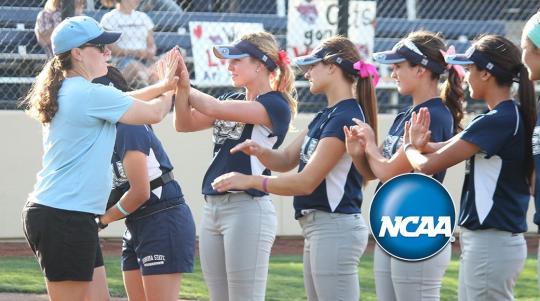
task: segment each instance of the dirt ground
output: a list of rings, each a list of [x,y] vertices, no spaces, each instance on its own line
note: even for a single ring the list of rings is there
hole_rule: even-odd
[[[289,255],[302,254],[303,246],[303,238],[295,236],[296,237],[277,237],[272,249],[272,255]],[[33,256],[32,252],[24,240],[5,241],[0,240],[0,256]],[[119,256],[121,252],[121,239],[102,239],[101,244],[104,256]],[[538,247],[539,237],[537,234],[527,234],[525,237],[527,241],[528,249],[531,254],[536,253]],[[366,251],[368,253],[373,252],[375,241],[370,237]],[[455,239],[457,240],[452,244],[453,254],[459,254],[459,239]]]
[[[299,237],[289,237],[285,238],[277,238],[274,244],[272,251],[272,255],[285,255],[302,254],[303,244],[303,238]],[[0,256],[33,256],[32,251],[24,240],[4,241],[0,241]],[[121,253],[121,239],[101,239],[101,245],[104,256],[119,256]],[[198,255],[198,249],[197,251],[197,257]]]

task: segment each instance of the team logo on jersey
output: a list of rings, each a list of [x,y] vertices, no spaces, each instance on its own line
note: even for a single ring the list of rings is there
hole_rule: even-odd
[[[223,144],[227,139],[238,140],[241,138],[242,134],[245,124],[243,123],[232,121],[217,120],[214,124],[213,133],[213,142],[216,144]]]
[[[303,144],[301,150],[300,158],[302,162],[307,163],[311,157],[317,146],[319,141],[318,139],[312,138],[308,136],[306,136],[305,135]]]
[[[447,190],[437,181],[431,177],[421,174],[412,173],[398,176],[385,183],[377,192],[371,205],[370,212],[370,225],[373,236],[380,247],[392,256],[399,259],[409,261],[418,261],[430,258],[439,252],[451,241],[453,232],[455,228],[455,211],[454,204]]]
[[[532,139],[532,145],[533,155],[537,155],[540,154],[540,126],[536,126],[534,129]]]
[[[383,144],[382,153],[383,151],[383,156],[388,159],[392,157],[393,153],[400,147],[404,139],[400,136],[394,136],[388,135],[384,141]]]
[[[124,167],[121,161],[118,161],[114,163],[113,170],[113,188],[119,187],[128,182],[127,176],[125,172]]]

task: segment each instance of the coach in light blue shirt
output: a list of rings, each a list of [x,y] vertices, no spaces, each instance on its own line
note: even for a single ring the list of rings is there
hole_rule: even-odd
[[[43,124],[43,166],[37,175],[37,181],[23,211],[24,232],[29,244],[37,257],[46,279],[49,297],[73,300],[94,299],[104,299],[108,297],[105,274],[97,233],[104,225],[95,221],[93,217],[104,213],[107,199],[112,183],[112,174],[110,164],[116,133],[115,124],[120,121],[130,124],[157,123],[165,116],[171,105],[172,93],[165,77],[160,84],[137,96],[149,102],[142,102],[112,87],[91,83],[92,79],[105,75],[110,52],[106,45],[113,43],[120,37],[120,33],[104,31],[94,19],[84,16],[65,19],[52,33],[53,57],[42,70],[26,98],[28,112]],[[176,66],[173,62],[168,69],[175,70]],[[169,58],[180,55],[173,51]],[[89,289],[92,278],[96,283]]]

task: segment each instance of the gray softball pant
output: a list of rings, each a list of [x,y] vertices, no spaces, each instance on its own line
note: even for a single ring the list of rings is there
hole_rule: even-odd
[[[276,235],[277,227],[277,220],[274,207],[269,196],[253,197],[245,193],[229,193],[224,195],[214,196],[207,195],[199,237],[200,259],[204,278],[209,290],[210,300],[215,301],[263,301],[265,297],[270,252]]]
[[[514,300],[513,293],[513,288],[520,273],[524,266],[527,254],[526,243],[522,233],[514,234],[507,232],[493,229],[472,231],[465,228],[461,228],[460,242],[461,246],[461,257],[459,271],[459,286],[458,301],[487,301],[495,300],[499,301],[510,300]]]
[[[331,213],[315,210],[300,218],[299,222],[305,239],[303,256],[304,270],[304,283],[307,296],[309,301],[358,301],[360,294],[358,274],[358,266],[360,258],[366,249],[368,238],[368,229],[361,214],[347,214]]]
[[[382,301],[407,301],[411,300],[422,301],[436,301],[440,300],[440,290],[443,277],[448,266],[451,260],[451,245],[449,244],[434,256],[428,259],[417,262],[409,262],[394,258],[387,253],[377,245],[375,246],[374,259],[374,265],[375,285],[377,300]]]

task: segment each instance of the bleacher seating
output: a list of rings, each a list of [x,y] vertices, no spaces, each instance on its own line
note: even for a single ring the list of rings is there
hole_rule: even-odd
[[[33,31],[35,20],[40,8],[36,7],[16,7],[0,6],[0,91],[11,91],[14,97],[21,97],[27,90],[32,78],[37,73],[44,62],[45,58],[44,52],[38,44]],[[149,15],[156,25],[155,37],[158,53],[162,53],[177,44],[188,51],[187,55],[191,57],[191,44],[188,28],[189,21],[251,22],[257,22],[262,23],[265,29],[275,34],[283,47],[286,43],[287,19],[273,14],[252,14],[197,12],[186,12],[180,15],[173,14],[169,12],[150,12]],[[411,31],[422,29],[442,32],[449,39],[449,43],[455,45],[458,51],[463,51],[470,45],[470,41],[480,34],[487,32],[501,34],[505,34],[505,25],[500,21],[443,20],[423,19],[411,21],[403,18],[377,17],[374,51],[380,51],[389,49],[401,38]],[[300,105],[300,109],[312,111],[317,108],[311,102],[322,102],[321,96],[312,97]],[[100,20],[106,10],[86,11],[86,14]],[[380,90],[378,94],[381,104],[388,103],[387,91]],[[304,87],[299,89],[301,95],[308,95],[308,90]],[[6,97],[0,95],[0,102]]]

